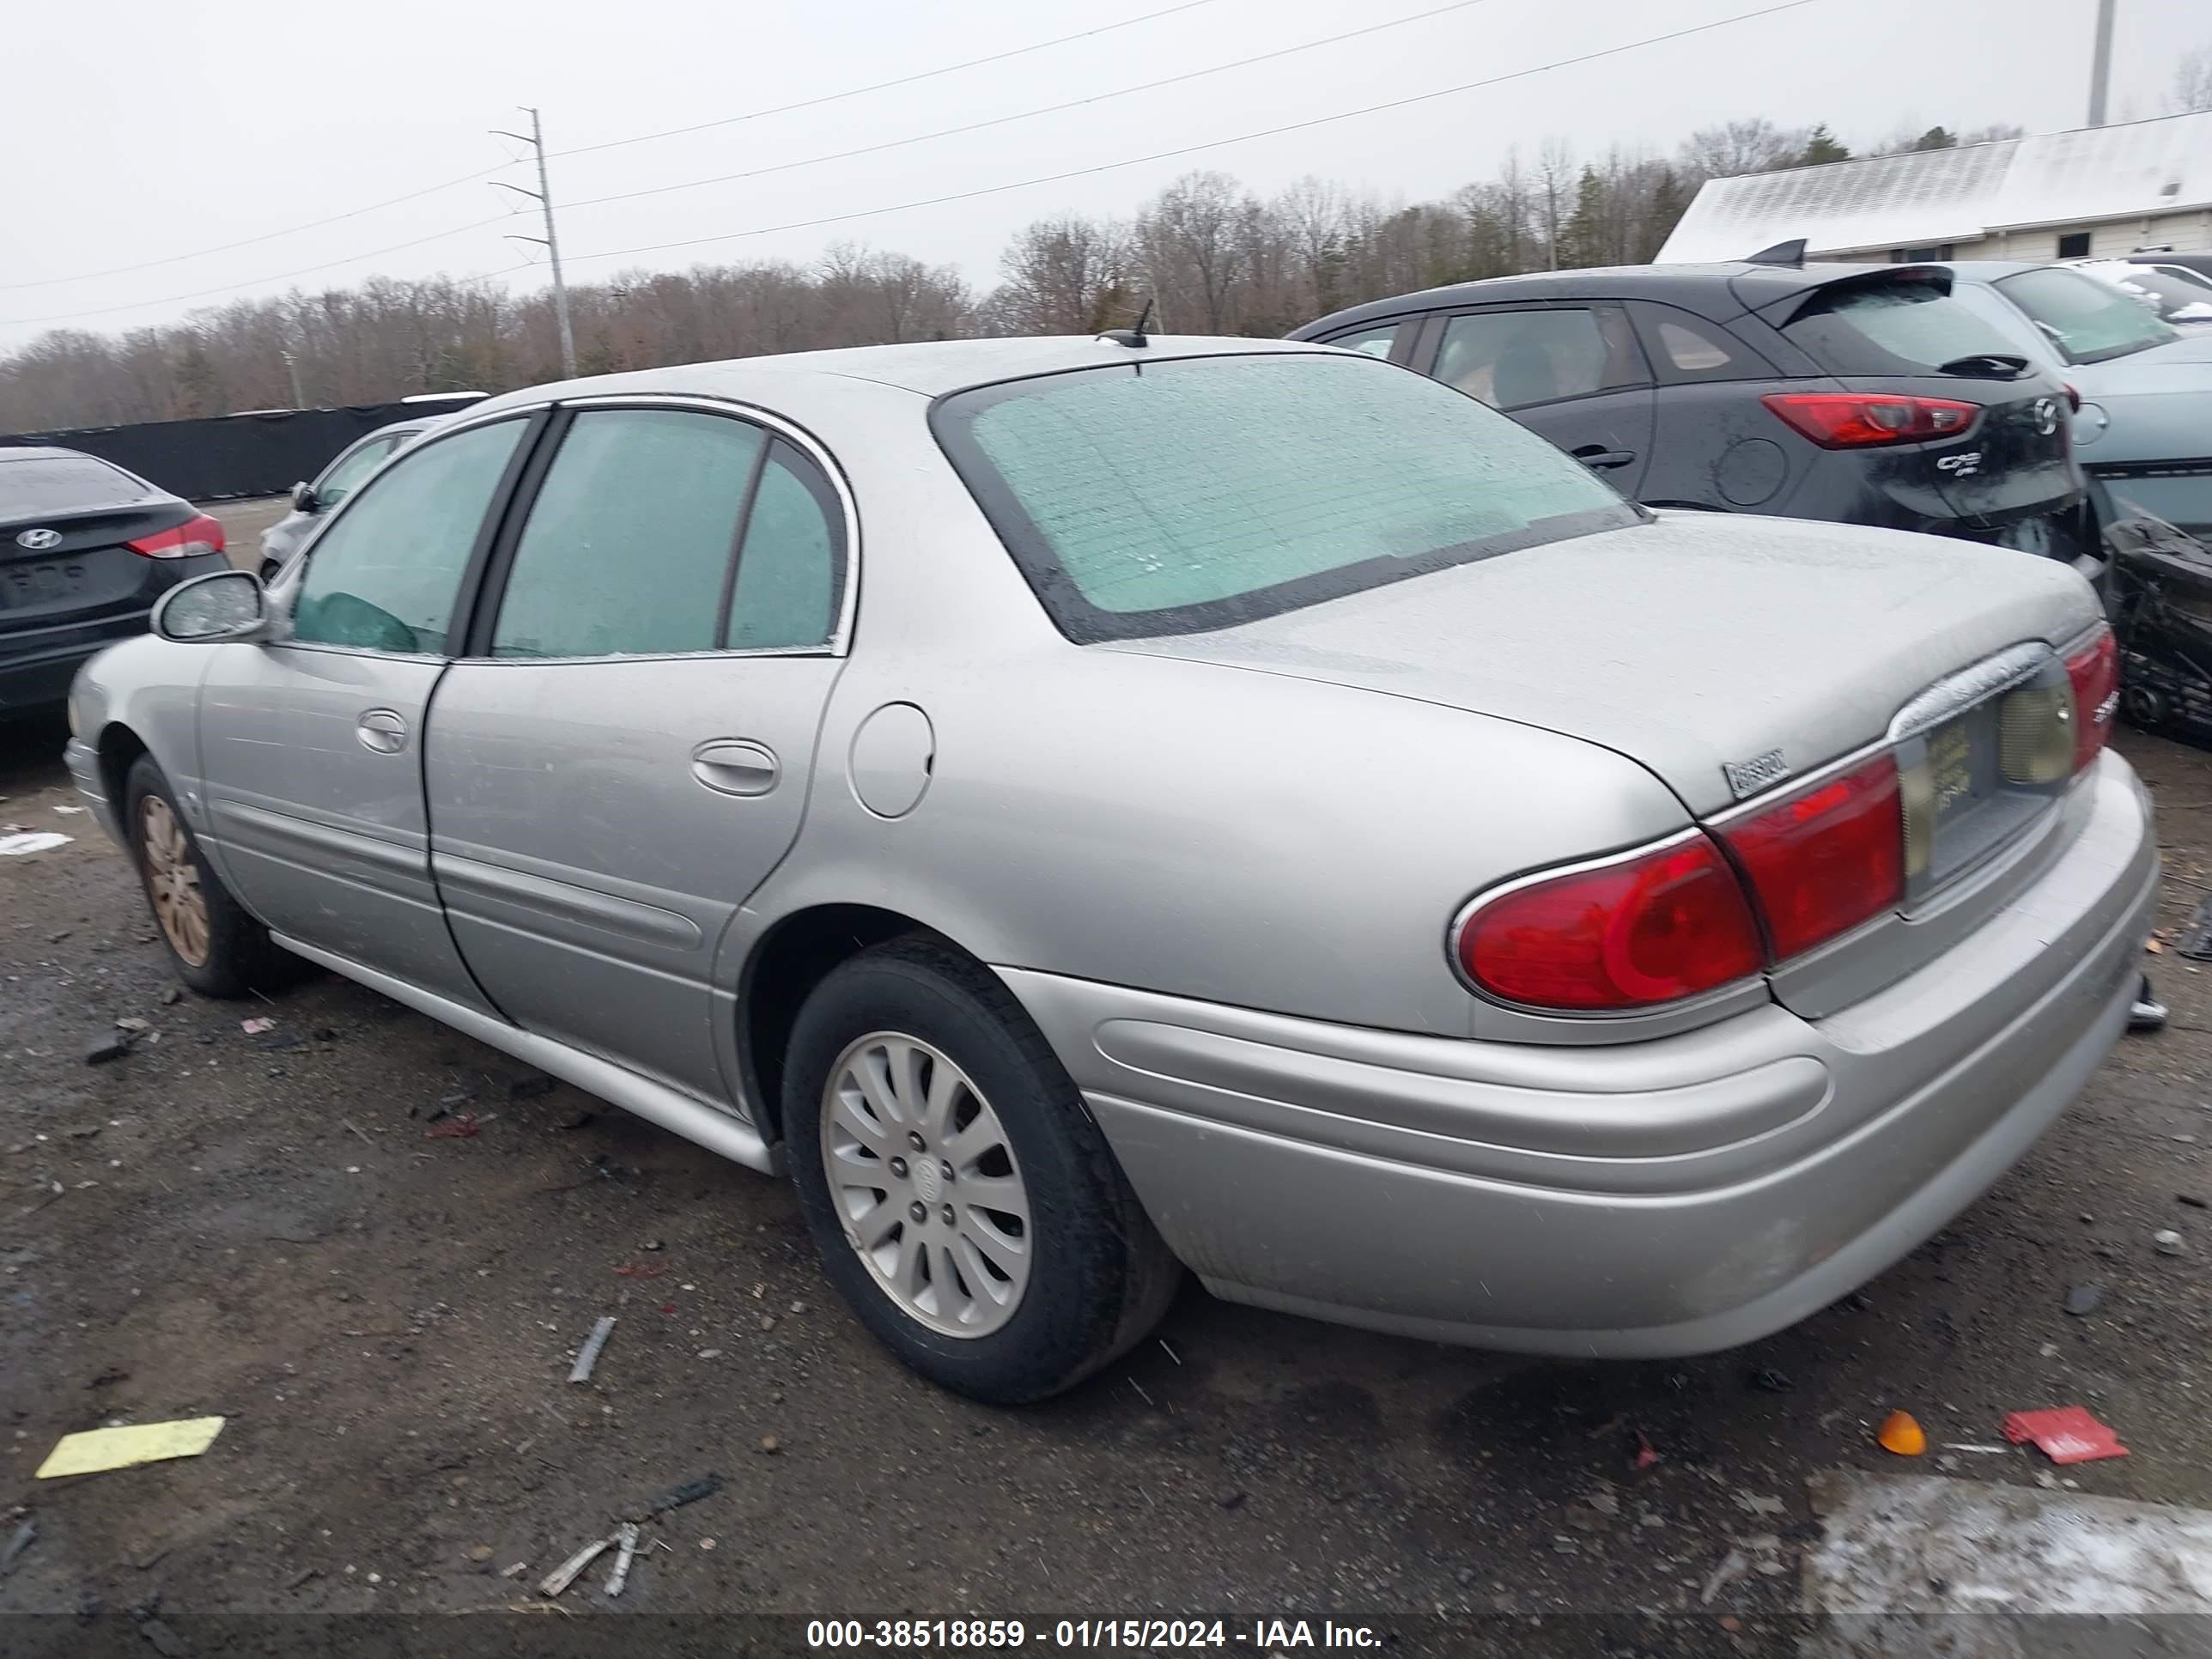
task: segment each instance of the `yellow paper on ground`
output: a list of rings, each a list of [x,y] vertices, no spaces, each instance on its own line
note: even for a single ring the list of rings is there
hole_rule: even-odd
[[[106,1428],[65,1435],[35,1474],[38,1479],[47,1479],[106,1471],[159,1461],[198,1455],[209,1449],[226,1423],[223,1416]]]

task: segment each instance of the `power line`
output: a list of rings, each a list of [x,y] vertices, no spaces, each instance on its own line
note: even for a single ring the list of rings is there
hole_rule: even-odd
[[[1263,63],[1415,23],[1484,3],[1487,0],[1451,0],[1449,3],[1419,13],[1225,63],[1052,105],[846,150],[713,177],[609,194],[569,203],[571,210],[727,183],[869,155],[1074,109]]]
[[[578,155],[694,132],[816,106],[915,82],[1085,40],[1214,3],[1218,0],[1182,0],[1182,3],[1028,46],[793,103],[660,131],[650,132],[549,153],[552,156]],[[156,268],[247,247],[331,225],[487,178],[513,163],[502,163],[357,208],[234,241],[124,265],[58,277],[0,283],[0,293],[64,285]],[[60,320],[137,308],[135,305],[106,307],[28,321]],[[158,300],[142,303],[157,306],[168,301]],[[228,291],[216,289],[202,291],[203,295]],[[378,257],[374,252],[355,258]]]
[[[249,246],[336,223],[486,178],[507,164],[501,164],[379,202],[314,221],[232,242],[127,265],[60,277],[0,283],[0,292],[59,285],[137,271]]]
[[[818,106],[854,97],[902,86],[1066,45],[1215,3],[1218,0],[1183,0],[1182,3],[1052,40],[847,90],[688,125],[551,152],[555,159],[669,137]]]
[[[191,292],[78,312],[31,318],[0,319],[0,327],[15,327],[65,321],[167,305],[283,281],[411,248],[508,221],[513,215],[501,215],[376,249],[264,277]]]
[[[681,240],[568,256],[568,263],[655,252],[842,222],[981,198],[1191,155],[1414,105],[1618,55],[1814,4],[1816,0],[1783,0],[1778,3],[1708,22],[1469,82],[1309,119],[1129,158],[1004,184],[843,214]]]

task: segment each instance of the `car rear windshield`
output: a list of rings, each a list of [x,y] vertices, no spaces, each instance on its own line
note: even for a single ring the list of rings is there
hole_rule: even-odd
[[[1992,354],[2019,356],[2017,347],[1949,293],[1948,283],[1923,277],[1839,284],[1822,289],[1784,326],[1788,337],[1829,373],[1850,375],[1932,372],[1956,360]]]
[[[0,453],[0,517],[91,507],[143,499],[146,493],[135,478],[90,457],[10,460]]]
[[[978,388],[943,399],[932,417],[940,442],[1061,632],[1081,642],[1222,628],[1513,550],[1641,521],[1644,515],[1548,442],[1473,399],[1420,375],[1372,361],[1333,355],[1253,355],[1119,364]]]
[[[2097,363],[2177,340],[2182,337],[2137,300],[2078,270],[2044,266],[1998,280],[1995,286],[2008,301],[2027,316],[2072,363]]]

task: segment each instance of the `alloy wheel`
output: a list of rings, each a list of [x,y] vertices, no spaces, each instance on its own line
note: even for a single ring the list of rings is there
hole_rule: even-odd
[[[185,829],[167,801],[156,794],[143,797],[139,806],[138,837],[145,881],[157,922],[175,953],[190,966],[201,967],[208,962],[210,945],[210,925],[207,904]]]
[[[830,1191],[848,1241],[879,1286],[906,1315],[934,1332],[964,1339],[986,1336],[1003,1327],[1020,1305],[1035,1255],[1030,1200],[1004,1126],[987,1098],[956,1063],[933,1045],[908,1035],[878,1030],[851,1042],[831,1069],[820,1113],[820,1151]]]

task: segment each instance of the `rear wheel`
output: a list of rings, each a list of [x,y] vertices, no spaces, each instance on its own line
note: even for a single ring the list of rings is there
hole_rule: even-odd
[[[985,969],[933,940],[909,938],[868,951],[831,972],[801,1009],[787,1058],[784,1124],[795,1182],[829,1275],[872,1334],[909,1366],[953,1390],[1001,1404],[1034,1401],[1068,1388],[1125,1351],[1158,1323],[1179,1284],[1181,1270],[1146,1217],[1066,1072],[1019,1005]]]
[[[218,999],[237,999],[256,988],[273,988],[289,979],[291,959],[270,941],[266,932],[227,891],[186,823],[167,781],[150,756],[141,755],[128,771],[124,793],[127,833],[152,915],[179,977],[193,990]]]

